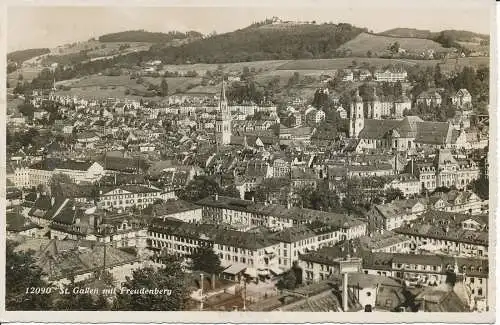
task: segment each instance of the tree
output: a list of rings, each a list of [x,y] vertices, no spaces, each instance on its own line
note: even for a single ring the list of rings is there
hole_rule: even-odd
[[[226,187],[222,188],[221,188],[219,193],[220,195],[235,198],[240,198],[240,193],[239,191],[234,184]]]
[[[79,293],[75,294],[73,293],[76,288],[77,290],[79,286],[75,283],[74,278],[71,278],[69,284],[64,285],[62,289],[66,294],[60,294],[55,301],[54,306],[56,310],[66,310],[70,311],[85,310],[101,310],[96,305],[92,295],[88,293]]]
[[[288,290],[292,290],[296,288],[297,284],[297,279],[294,270],[290,270],[284,274],[280,280],[276,283],[276,287],[280,290],[286,289]]]
[[[45,310],[52,309],[52,293],[48,294],[44,294],[27,292],[27,288],[43,288],[47,291],[56,292],[55,288],[43,279],[44,274],[41,268],[36,265],[32,252],[14,252],[15,244],[8,240],[6,244],[5,277],[5,306],[6,310]]]
[[[212,287],[215,287],[215,276],[222,272],[221,262],[219,257],[214,251],[211,247],[202,246],[197,248],[190,256],[191,262],[190,268],[194,271],[201,271],[210,274],[212,277]]]
[[[180,260],[172,256],[165,255],[161,257],[164,266],[161,268],[145,267],[134,271],[132,278],[128,277],[122,288],[122,291],[118,292],[112,308],[113,310],[140,311],[182,311],[188,296],[187,284],[185,280],[185,275]],[[134,290],[150,290],[166,290],[160,294],[134,294]]]
[[[400,46],[399,41],[398,43],[397,41],[393,43],[390,47],[390,51],[393,53],[398,53],[400,48]]]
[[[219,257],[214,251],[212,247],[201,246],[197,249],[190,255],[191,263],[191,270],[202,271],[211,274],[216,274],[220,273],[223,269],[221,266],[221,262]]]
[[[367,55],[368,58],[371,58],[372,56],[372,52],[369,50],[368,50],[366,55]]]
[[[205,176],[195,176],[185,187],[177,191],[176,194],[180,199],[188,201],[195,202],[199,200],[208,196],[220,193],[221,191],[220,187],[213,177]]]
[[[17,107],[20,113],[24,116],[31,118],[33,118],[35,108],[31,103],[27,102],[21,104]]]
[[[388,202],[390,202],[397,199],[401,199],[404,197],[404,193],[398,188],[394,188],[390,187],[392,188],[387,189],[384,194]]]

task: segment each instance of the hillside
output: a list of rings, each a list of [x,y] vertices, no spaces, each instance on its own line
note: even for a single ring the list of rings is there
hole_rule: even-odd
[[[263,60],[283,60],[317,58],[329,58],[337,56],[336,50],[344,43],[354,38],[365,30],[348,24],[324,24],[320,25],[314,24],[298,24],[285,28],[270,28],[266,25],[262,26],[249,27],[232,32],[213,36],[195,41],[176,47],[170,47],[152,46],[150,54],[168,63],[180,64],[189,63],[214,63],[243,62]]]
[[[167,33],[155,32],[150,32],[142,30],[136,30],[132,31],[128,31],[106,34],[99,37],[99,41],[104,43],[111,42],[134,42],[157,43],[165,43],[170,42],[174,40],[195,39],[203,37],[201,33],[195,31],[191,31],[184,33],[176,31],[172,31]]]
[[[430,39],[435,40],[439,35],[443,35],[452,38],[456,41],[463,42],[474,42],[480,40],[488,40],[490,36],[483,34],[477,33],[469,31],[459,30],[445,30],[438,32],[432,32],[428,30],[422,30],[411,28],[395,28],[379,33],[379,35],[398,37],[402,37],[417,38]]]
[[[413,38],[433,39],[432,38],[433,36],[431,31],[427,30],[422,30],[411,28],[395,28],[379,33],[380,35],[396,37]]]
[[[415,38],[408,38],[384,36],[367,33],[362,33],[355,38],[343,44],[340,48],[350,52],[352,56],[366,56],[369,50],[374,56],[390,55],[389,47],[396,42],[400,43],[400,48],[405,50],[409,53],[420,53],[427,50],[433,50],[437,52],[442,52],[449,51],[440,44],[434,41],[425,39]]]
[[[30,49],[22,50],[11,52],[7,54],[7,60],[16,62],[19,64],[35,57],[50,53],[50,50],[47,48],[37,48],[33,49]]]

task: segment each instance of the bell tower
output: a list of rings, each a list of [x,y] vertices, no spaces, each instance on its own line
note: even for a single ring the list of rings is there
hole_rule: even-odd
[[[359,90],[356,90],[356,95],[353,102],[351,104],[350,111],[349,136],[352,138],[358,138],[359,134],[364,127],[364,118],[363,99],[359,94]]]
[[[232,131],[231,130],[231,115],[226,96],[225,89],[225,82],[223,79],[222,83],[220,96],[219,103],[219,109],[216,120],[216,141],[218,146],[222,146],[230,144]]]

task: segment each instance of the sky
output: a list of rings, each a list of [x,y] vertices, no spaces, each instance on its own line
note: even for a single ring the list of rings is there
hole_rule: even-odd
[[[327,22],[345,22],[377,32],[399,27],[415,28],[436,31],[447,29],[467,30],[488,34],[491,29],[491,1],[477,0],[354,0],[347,1],[328,0],[254,0],[245,2],[233,0],[230,7],[226,6],[228,0],[210,0],[211,7],[200,7],[208,4],[192,0],[182,1],[183,8],[178,6],[179,2],[165,1],[147,2],[148,7],[144,7],[144,2],[137,8],[138,2],[125,2],[126,6],[112,6],[109,2],[104,6],[99,2],[86,0],[86,5],[69,6],[55,5],[33,6],[9,6],[7,12],[7,51],[45,47],[51,48],[68,43],[83,41],[108,33],[129,30],[143,29],[154,32],[182,31],[193,30],[206,34],[214,31],[222,33],[245,27],[253,22],[276,16],[285,20]]]

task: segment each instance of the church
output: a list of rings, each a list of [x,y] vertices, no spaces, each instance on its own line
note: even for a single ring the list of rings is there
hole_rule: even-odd
[[[215,126],[216,128],[216,142],[218,147],[221,146],[229,145],[231,142],[232,129],[231,128],[231,114],[226,95],[225,88],[225,83],[223,79],[221,90],[219,104],[219,109],[217,113]]]
[[[350,107],[349,124],[349,137],[357,142],[356,147],[356,151],[379,149],[392,149],[400,151],[407,151],[422,147],[433,148],[446,148],[452,146],[453,140],[456,136],[456,131],[449,122],[438,122],[424,121],[417,116],[407,116],[401,119],[378,119],[378,109],[373,110],[374,104],[369,105],[368,116],[377,118],[365,118],[364,104],[363,99],[359,94],[359,89]]]

